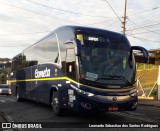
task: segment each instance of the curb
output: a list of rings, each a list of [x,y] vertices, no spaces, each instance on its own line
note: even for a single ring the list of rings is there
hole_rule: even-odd
[[[153,107],[160,108],[160,105],[154,105],[141,103],[138,103],[138,105],[140,105],[149,107]]]
[[[155,100],[155,98],[154,97],[150,97],[138,96],[138,100]]]
[[[159,101],[153,97],[146,97],[138,96],[138,104],[144,106],[149,107],[153,107],[160,108],[160,101]]]

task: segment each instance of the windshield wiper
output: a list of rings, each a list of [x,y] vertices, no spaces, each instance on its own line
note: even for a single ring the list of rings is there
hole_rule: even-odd
[[[105,85],[99,82],[86,79],[82,79],[82,81],[86,81],[84,82],[91,85],[93,85],[93,83],[97,85],[101,85],[99,86],[103,85]]]
[[[117,76],[105,75],[100,75],[104,77],[100,77],[95,80],[96,81],[98,81],[100,79],[113,80],[122,80],[123,81],[128,85],[132,86],[132,85],[125,77],[121,76]]]

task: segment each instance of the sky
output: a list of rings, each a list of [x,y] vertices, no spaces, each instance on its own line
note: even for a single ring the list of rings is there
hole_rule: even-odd
[[[12,58],[37,41],[46,35],[50,32],[61,26],[68,25],[72,25],[85,26],[104,29],[109,30],[116,32],[122,33],[122,18],[124,14],[124,0],[0,0],[0,58]],[[135,45],[142,46],[149,50],[150,49],[160,49],[160,0],[127,0],[127,4],[126,17],[127,15],[126,24],[126,35],[129,40],[131,45]]]

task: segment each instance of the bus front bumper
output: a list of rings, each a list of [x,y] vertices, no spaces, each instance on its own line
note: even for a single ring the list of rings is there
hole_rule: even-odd
[[[125,96],[106,96],[108,97],[112,99],[113,100],[110,100],[102,98],[96,97],[88,98],[83,96],[79,96],[78,101],[79,101],[78,104],[79,109],[82,111],[84,110],[85,111],[89,110],[94,111],[131,111],[136,110],[137,106],[137,97],[132,97],[131,99],[131,97],[127,99],[123,100],[116,100],[116,99],[120,98]],[[127,98],[127,96],[125,97]]]
[[[77,111],[84,112],[95,112],[99,111],[103,112],[112,111],[132,111],[136,110],[137,106],[137,102],[138,98],[137,97],[137,93],[136,93],[132,96],[129,95],[125,96],[104,96],[98,95],[92,96],[88,96],[84,94],[77,93],[76,92],[74,101],[70,102],[68,102],[72,104],[71,108]]]

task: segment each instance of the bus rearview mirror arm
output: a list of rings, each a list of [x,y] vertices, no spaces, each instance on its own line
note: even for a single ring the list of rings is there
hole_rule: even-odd
[[[76,56],[80,56],[81,54],[81,44],[80,40],[79,40],[75,38],[74,37],[73,42],[75,45],[75,54]]]
[[[144,62],[147,63],[149,62],[149,55],[148,51],[144,48],[139,46],[132,46],[131,48],[131,52],[134,50],[138,50],[142,52],[143,54]]]

